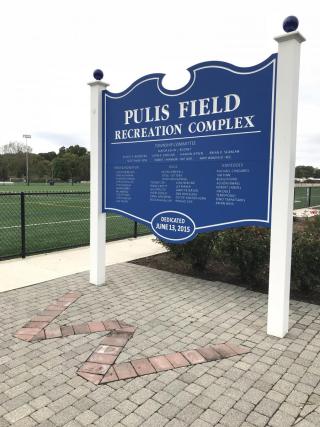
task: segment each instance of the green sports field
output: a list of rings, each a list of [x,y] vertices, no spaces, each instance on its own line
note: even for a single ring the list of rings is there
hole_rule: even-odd
[[[90,191],[90,184],[86,184],[78,183],[73,185],[70,183],[56,183],[52,186],[48,184],[42,183],[32,183],[28,186],[27,184],[23,183],[15,183],[11,184],[0,184],[0,193],[7,192],[50,192],[73,191]]]
[[[0,258],[16,256],[21,255],[21,212],[20,208],[21,202],[20,194],[11,193],[24,191],[25,195],[25,224],[26,250],[27,254],[84,245],[89,244],[89,184],[64,184],[51,186],[42,184],[33,184],[29,186],[25,184],[15,184],[11,186],[0,186]],[[126,218],[112,213],[108,213],[106,231],[108,240],[114,240],[134,236],[134,222]],[[150,233],[148,228],[138,224],[138,235]]]

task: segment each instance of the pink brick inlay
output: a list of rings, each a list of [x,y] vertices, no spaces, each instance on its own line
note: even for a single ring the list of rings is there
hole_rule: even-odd
[[[127,343],[132,337],[137,328],[117,319],[107,320],[98,320],[76,325],[54,325],[50,323],[81,296],[80,292],[70,291],[52,303],[45,309],[34,317],[15,333],[15,337],[28,342],[32,342],[54,338],[63,338],[72,335],[108,332],[108,334],[80,368],[77,372],[78,375],[96,385],[148,375],[178,368],[212,361],[247,353],[251,350],[229,342],[225,343],[213,344],[195,349],[133,360],[123,363],[115,364],[118,357]]]

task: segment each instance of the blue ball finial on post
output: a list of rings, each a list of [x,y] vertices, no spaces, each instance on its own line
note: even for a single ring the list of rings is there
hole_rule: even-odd
[[[98,69],[96,69],[93,74],[93,76],[95,79],[96,80],[102,80],[103,76],[103,74],[102,70]]]
[[[288,33],[297,30],[297,29],[299,25],[299,21],[297,17],[293,16],[289,16],[284,20],[283,25],[283,27],[284,31]]]

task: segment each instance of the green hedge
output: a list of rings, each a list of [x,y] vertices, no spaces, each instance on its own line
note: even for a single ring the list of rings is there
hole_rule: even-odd
[[[182,245],[177,245],[160,242],[168,249],[175,259],[179,259],[191,264],[193,269],[197,271],[205,269],[210,259],[223,262],[234,267],[238,270],[242,281],[249,287],[253,289],[258,288],[267,290],[270,248],[270,230],[256,227],[243,227],[235,229],[229,229],[222,231],[200,234],[192,241]],[[306,292],[320,286],[320,217],[304,221],[304,225],[297,228],[293,235],[291,287]]]
[[[293,238],[292,263],[292,282],[293,286],[303,291],[310,291],[317,287],[320,287],[320,217],[317,217],[312,220],[307,220],[305,230],[294,233]]]
[[[206,268],[209,259],[212,253],[216,246],[219,235],[216,231],[213,233],[209,233],[199,234],[196,238],[191,241],[184,244],[171,244],[160,241],[158,242],[167,248],[177,260],[182,259],[186,261],[191,263],[193,269],[198,271]]]

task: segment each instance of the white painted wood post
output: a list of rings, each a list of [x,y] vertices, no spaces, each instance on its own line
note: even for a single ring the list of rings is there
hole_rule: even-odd
[[[289,317],[290,284],[291,270],[292,238],[294,189],[294,181],[296,146],[296,137],[299,79],[300,45],[305,39],[297,30],[274,38],[278,43],[278,55],[276,101],[275,135],[273,177],[272,214],[270,261],[267,333],[280,338],[285,336],[288,331]]]
[[[102,91],[109,85],[99,80],[89,83],[91,89],[91,133],[90,156],[90,283],[96,285],[105,285],[105,255],[106,233],[106,215],[102,211]]]

